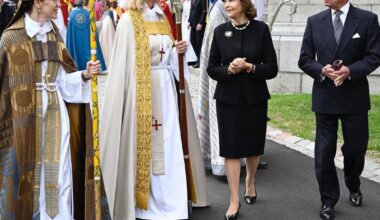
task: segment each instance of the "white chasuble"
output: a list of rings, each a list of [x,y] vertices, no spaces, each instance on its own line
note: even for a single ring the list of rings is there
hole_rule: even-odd
[[[55,84],[57,94],[59,101],[60,112],[61,134],[60,132],[61,139],[59,157],[58,192],[58,214],[53,219],[56,220],[64,220],[73,219],[73,187],[72,176],[71,155],[69,143],[70,131],[69,119],[66,107],[65,102],[74,103],[89,103],[91,92],[90,82],[84,83],[81,77],[81,71],[69,74],[68,75],[60,65]],[[42,159],[41,170],[39,203],[40,205],[39,210],[33,214],[33,219],[37,220],[51,220],[52,218],[46,213],[46,204],[52,201],[46,201],[45,192],[45,179],[50,178],[45,175],[44,162],[44,146],[36,146],[40,147],[41,157]],[[53,26],[49,21],[43,24],[38,23],[32,20],[29,15],[26,14],[25,19],[25,28],[29,37],[36,37],[37,41],[47,42],[47,33],[52,30]],[[43,113],[45,113],[48,105],[49,97],[48,91],[44,88],[42,91],[42,103]],[[44,77],[47,66],[47,61],[43,61],[41,67],[41,73]],[[45,120],[43,123],[47,123]]]

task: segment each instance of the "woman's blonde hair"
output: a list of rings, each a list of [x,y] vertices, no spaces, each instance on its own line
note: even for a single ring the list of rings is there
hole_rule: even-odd
[[[126,9],[132,9],[139,10],[143,8],[144,4],[147,1],[145,0],[125,0],[127,1],[126,5]]]
[[[247,18],[251,20],[252,19],[256,17],[257,15],[257,11],[254,5],[251,0],[240,0],[242,5],[243,11],[243,12],[246,16]]]

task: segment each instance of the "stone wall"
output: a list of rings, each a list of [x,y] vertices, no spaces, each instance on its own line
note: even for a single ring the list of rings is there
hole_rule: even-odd
[[[311,91],[313,80],[298,68],[298,59],[304,31],[308,17],[321,11],[326,9],[322,0],[294,0],[297,4],[297,12],[293,15],[288,15],[291,9],[289,5],[284,5],[281,9],[273,26],[272,33],[273,42],[278,56],[279,76],[274,79],[267,82],[272,93],[310,93]],[[380,0],[351,0],[350,2],[357,7],[368,10],[380,15]],[[370,90],[372,94],[380,94],[380,67],[376,71],[369,76]],[[266,0],[266,19],[267,21],[271,20],[272,16],[281,0]]]

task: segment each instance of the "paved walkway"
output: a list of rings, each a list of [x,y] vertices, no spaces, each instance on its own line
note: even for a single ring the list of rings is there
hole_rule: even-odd
[[[320,199],[314,171],[314,160],[310,157],[276,143],[272,141],[268,140],[266,144],[265,155],[265,160],[269,162],[269,169],[263,170],[258,170],[256,178],[257,194],[257,202],[250,206],[246,204],[241,200],[242,204],[241,213],[239,220],[319,220]],[[363,178],[361,187],[364,199],[363,206],[359,208],[351,206],[348,200],[348,191],[344,184],[343,172],[338,168],[341,195],[340,200],[335,208],[337,220],[376,220],[380,219],[380,184],[374,182]],[[198,209],[194,208],[191,216],[191,220],[222,220],[228,205],[229,194],[227,182],[225,178],[213,176],[208,173],[207,178],[208,191],[211,207]],[[240,184],[240,196],[243,197],[244,189],[244,181],[245,173],[242,173]]]

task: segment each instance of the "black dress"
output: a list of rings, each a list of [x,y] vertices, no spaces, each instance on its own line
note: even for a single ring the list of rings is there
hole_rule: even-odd
[[[264,151],[265,139],[267,123],[267,100],[271,98],[267,87],[266,80],[276,77],[278,71],[276,54],[273,45],[269,29],[267,25],[259,21],[251,20],[247,26],[243,24],[237,27],[243,30],[236,30],[230,22],[222,24],[215,29],[209,57],[208,73],[210,77],[217,81],[217,84],[214,96],[216,100],[216,107],[219,132],[220,156],[228,158],[242,158],[252,156],[262,155]],[[228,74],[228,65],[237,57],[245,57],[247,62],[255,64],[256,68],[255,73],[249,73],[243,72],[236,74]]]

